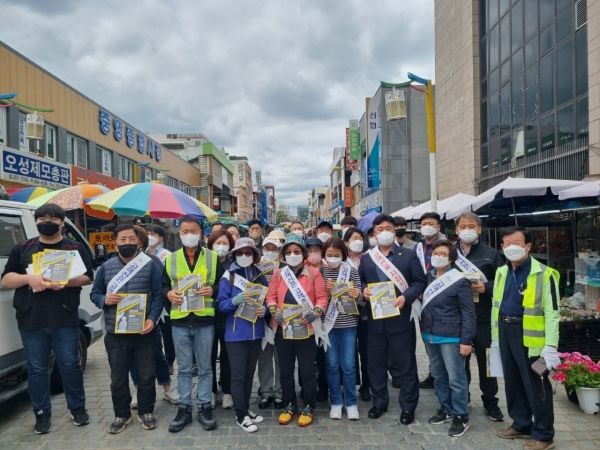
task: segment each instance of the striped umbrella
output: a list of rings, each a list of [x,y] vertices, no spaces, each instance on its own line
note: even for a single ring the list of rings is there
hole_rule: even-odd
[[[178,219],[184,216],[188,216],[196,219],[213,221],[217,219],[217,213],[201,202],[174,188],[158,183],[137,183],[118,188],[108,193],[99,196],[86,203],[92,209],[103,211],[114,210],[117,215],[142,216],[149,215],[153,218],[171,218]]]
[[[25,203],[53,191],[45,187],[26,187],[28,188],[7,189],[7,193],[11,194],[11,200],[18,202]]]
[[[110,220],[116,213],[110,210],[104,211],[96,211],[86,206],[86,201],[99,195],[105,193],[110,192],[110,189],[102,185],[92,185],[85,183],[80,183],[78,185],[50,192],[27,202],[29,204],[35,206],[40,206],[48,203],[60,205],[66,211],[83,208],[86,213],[95,217]]]

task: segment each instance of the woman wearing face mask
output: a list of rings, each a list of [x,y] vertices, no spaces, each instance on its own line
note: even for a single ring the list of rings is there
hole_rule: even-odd
[[[354,268],[358,269],[360,265],[360,259],[364,251],[365,244],[364,241],[364,233],[360,229],[356,227],[351,227],[353,228],[348,228],[344,235],[343,240],[348,249],[348,261],[352,264]]]
[[[432,425],[453,422],[448,432],[449,436],[463,436],[469,427],[468,394],[468,385],[464,359],[471,353],[471,344],[474,337],[476,328],[474,303],[470,283],[461,272],[451,267],[458,256],[456,247],[446,240],[439,240],[432,243],[431,263],[432,268],[428,273],[428,286],[423,295],[423,309],[421,319],[421,330],[429,358],[431,373],[434,379],[434,385],[441,407],[428,421]]]
[[[225,338],[231,370],[231,391],[238,425],[246,432],[253,432],[258,430],[256,425],[262,422],[263,418],[249,410],[249,402],[262,339],[264,335],[264,321],[260,319],[265,313],[266,309],[264,305],[258,311],[259,317],[255,323],[234,316],[239,306],[250,299],[244,292],[244,285],[248,282],[269,286],[267,281],[256,266],[260,262],[261,255],[253,240],[249,238],[239,238],[229,256],[236,259],[231,264],[229,270],[220,281],[217,301],[218,309],[226,315]]]
[[[307,249],[307,265],[312,268],[319,269],[323,264],[322,252],[323,246],[323,241],[317,238],[311,238],[304,241]]]
[[[342,416],[342,407],[345,405],[349,420],[359,420],[359,415],[356,398],[356,359],[355,361],[358,315],[347,314],[338,309],[338,313],[333,324],[329,321],[325,321],[325,329],[331,328],[328,334],[331,345],[325,354],[327,379],[329,387],[331,407],[330,418],[340,420]],[[337,306],[332,305],[331,291],[336,281],[351,282],[353,287],[348,290],[348,294],[358,301],[361,296],[361,284],[357,269],[347,264],[348,251],[342,239],[338,238],[332,238],[326,242],[323,249],[326,265],[321,268],[329,294],[328,317]],[[342,371],[344,391],[343,396],[340,386],[340,367]]]
[[[323,335],[320,318],[327,306],[327,293],[323,277],[318,270],[304,265],[304,259],[309,255],[304,242],[297,235],[289,235],[281,249],[288,267],[281,268],[274,273],[267,296],[267,305],[272,316],[272,327],[275,331],[275,342],[280,361],[282,393],[285,408],[279,419],[279,424],[288,425],[298,414],[295,388],[294,371],[297,360],[302,379],[303,397],[305,407],[298,422],[299,426],[308,426],[312,424],[317,393],[317,380],[314,368],[317,349],[317,342],[314,336],[316,326],[318,335]],[[302,321],[308,324],[311,336],[305,339],[284,339],[280,327],[286,323],[283,317],[284,304],[294,305],[299,304],[306,305]],[[292,291],[288,286],[296,286]]]
[[[233,406],[233,400],[231,394],[231,374],[225,339],[225,327],[226,315],[220,312],[218,308],[215,312],[215,337],[212,350],[211,361],[213,372],[213,385],[212,390],[213,396],[213,400],[215,404],[219,386],[223,394],[222,405],[223,409],[231,409]],[[211,233],[207,243],[207,248],[214,251],[217,255],[222,265],[224,270],[229,270],[232,260],[227,256],[230,250],[234,245],[234,240],[232,235],[227,231],[220,229]],[[216,362],[218,358],[220,362],[220,376],[217,384],[217,379]]]

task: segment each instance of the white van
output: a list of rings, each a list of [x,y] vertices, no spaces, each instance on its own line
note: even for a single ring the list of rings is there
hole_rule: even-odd
[[[12,305],[13,301],[14,290],[0,287],[0,402],[4,401],[27,389],[27,370],[25,356],[17,324],[16,313]],[[22,203],[7,201],[0,201],[0,273],[3,272],[9,255],[13,247],[19,242],[36,237],[38,234],[33,214],[36,208]],[[87,358],[87,348],[95,341],[102,336],[102,329],[94,330],[86,325],[90,324],[100,317],[102,313],[90,300],[91,285],[82,288],[79,311],[80,327],[80,338],[79,351],[82,368],[85,370]],[[64,235],[68,238],[82,243],[88,250],[95,270],[103,261],[97,261],[88,242],[69,219],[65,220]],[[51,386],[54,392],[62,390],[62,380],[56,363],[52,363]]]

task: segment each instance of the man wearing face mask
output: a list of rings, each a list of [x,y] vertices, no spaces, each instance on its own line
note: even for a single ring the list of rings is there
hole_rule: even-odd
[[[479,373],[479,385],[482,392],[483,409],[490,419],[494,421],[503,421],[504,417],[498,405],[498,385],[496,377],[487,377],[487,357],[486,352],[491,343],[491,331],[490,322],[494,280],[497,269],[505,264],[496,250],[480,242],[479,237],[481,233],[481,219],[474,212],[466,212],[455,218],[456,228],[459,239],[456,245],[458,252],[458,258],[455,264],[471,281],[471,286],[476,314],[477,324],[476,332],[473,342]],[[472,355],[468,354],[466,361],[467,378],[469,385],[471,380],[470,361]]]
[[[85,425],[90,422],[85,406],[85,396],[82,369],[80,365],[78,352],[80,335],[78,309],[80,301],[81,286],[89,285],[95,277],[88,251],[81,244],[63,237],[62,232],[64,226],[65,212],[59,205],[47,204],[37,209],[34,214],[39,236],[22,242],[12,248],[2,276],[2,286],[7,289],[15,289],[13,303],[16,310],[16,318],[27,361],[29,394],[36,419],[35,434],[44,434],[51,431],[51,411],[49,366],[50,354],[54,353],[62,378],[67,404],[75,425]],[[32,261],[32,256],[46,249],[78,251],[86,267],[86,273],[69,281],[66,286],[60,285],[39,275],[27,274],[27,268]]]
[[[355,217],[351,216],[346,216],[341,220],[340,224],[342,228],[342,231],[340,237],[343,239],[347,230],[351,228],[357,227],[357,220]]]
[[[178,388],[180,396],[177,415],[168,428],[173,432],[181,431],[192,419],[192,368],[193,358],[195,354],[198,371],[198,420],[204,429],[209,430],[215,429],[217,425],[211,406],[212,394],[212,375],[211,356],[215,331],[214,323],[215,309],[214,300],[218,293],[218,283],[225,272],[216,252],[199,246],[202,227],[195,218],[185,217],[180,221],[180,236],[183,247],[167,257],[163,274],[163,287],[172,306],[170,314],[176,355],[178,363]],[[192,312],[179,310],[179,306],[183,303],[183,295],[177,288],[178,277],[192,273],[202,275],[203,286],[198,293],[204,297],[204,310]]]
[[[258,219],[253,219],[248,222],[248,229],[249,237],[253,239],[257,248],[262,251],[263,231],[263,227],[261,221]]]
[[[326,242],[327,240],[333,236],[333,225],[328,221],[323,220],[318,224],[317,229],[317,238],[321,240],[322,243]]]
[[[303,224],[302,223],[298,221],[293,221],[290,227],[290,233],[292,233],[296,235],[302,239],[304,239],[304,232],[305,228]]]
[[[418,243],[410,239],[405,236],[407,228],[407,220],[403,217],[398,216],[394,218],[395,228],[396,241],[399,246],[406,248],[413,249]]]
[[[530,438],[523,449],[545,449],[554,448],[554,421],[552,388],[546,371],[541,377],[531,367],[541,356],[549,372],[561,363],[557,349],[559,337],[559,275],[557,271],[544,265],[529,255],[532,244],[531,233],[523,227],[514,226],[506,229],[501,234],[502,248],[509,263],[498,269],[494,282],[492,312],[492,348],[500,348],[508,412],[514,423],[508,428],[497,431],[498,436],[507,439]]]

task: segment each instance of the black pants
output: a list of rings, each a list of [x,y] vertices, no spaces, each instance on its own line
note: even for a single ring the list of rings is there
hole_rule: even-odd
[[[175,361],[175,351],[172,334],[171,321],[170,317],[168,315],[162,318],[164,319],[159,321],[159,326],[162,334],[164,346],[164,354],[169,366],[173,365]]]
[[[261,344],[262,338],[250,341],[230,342],[226,342],[227,351],[231,369],[231,391],[235,412],[238,419],[242,419],[248,414],[250,397],[259,354],[261,350]]]
[[[389,333],[385,331],[381,334],[369,332],[368,337],[369,364],[368,368],[371,390],[373,397],[373,405],[380,408],[387,408],[389,404],[387,366],[388,350],[398,363],[399,372],[398,377],[402,385],[399,395],[399,403],[403,411],[415,412],[419,398],[419,384],[416,360],[416,333],[414,322],[411,322],[411,329],[397,333]]]
[[[532,435],[532,439],[544,442],[552,441],[555,433],[553,426],[554,419],[552,387],[547,375],[544,375],[543,380],[532,370],[531,366],[539,357],[528,357],[528,350],[523,343],[523,324],[499,322],[499,342],[505,382],[505,391],[509,416],[513,419],[512,428],[516,431]]]
[[[130,405],[132,401],[129,384],[129,371],[133,362],[137,365],[139,376],[139,384],[137,389],[138,401],[138,415],[153,413],[156,398],[155,381],[156,337],[155,331],[144,335],[135,334],[123,335],[118,335],[107,333],[104,340],[111,372],[111,391],[113,406],[116,417],[131,417]]]
[[[279,356],[280,368],[280,376],[282,391],[282,399],[285,405],[290,403],[297,404],[294,374],[296,360],[298,361],[299,373],[302,381],[303,401],[305,406],[315,407],[317,391],[317,377],[314,369],[317,352],[317,345],[314,336],[300,340],[291,340],[283,339],[280,327],[275,338],[275,344]]]
[[[498,385],[496,377],[487,377],[487,358],[486,351],[491,345],[491,322],[478,322],[475,336],[473,340],[473,346],[475,353],[479,374],[479,385],[482,392],[482,399],[484,406],[493,405],[498,405],[498,399],[496,396],[498,392]],[[466,357],[466,365],[467,379],[470,386],[471,381],[471,372],[470,367],[471,353]]]
[[[368,322],[359,319],[357,330],[357,356],[356,360],[358,363],[360,356],[360,365],[356,363],[357,373],[357,384],[368,387],[370,387],[368,371]]]
[[[324,347],[320,346],[317,350],[316,358],[316,362],[318,377],[318,390],[323,390],[328,391],[328,384],[326,374],[326,361]]]
[[[216,363],[218,353],[219,355],[220,368],[219,381],[223,394],[232,394],[231,387],[231,371],[230,360],[228,356],[228,349],[224,338],[225,330],[221,328],[216,328],[215,333],[216,333],[212,349],[211,360],[213,375],[213,385],[212,392],[216,394],[218,390]],[[219,352],[219,346],[220,348],[220,355]]]

